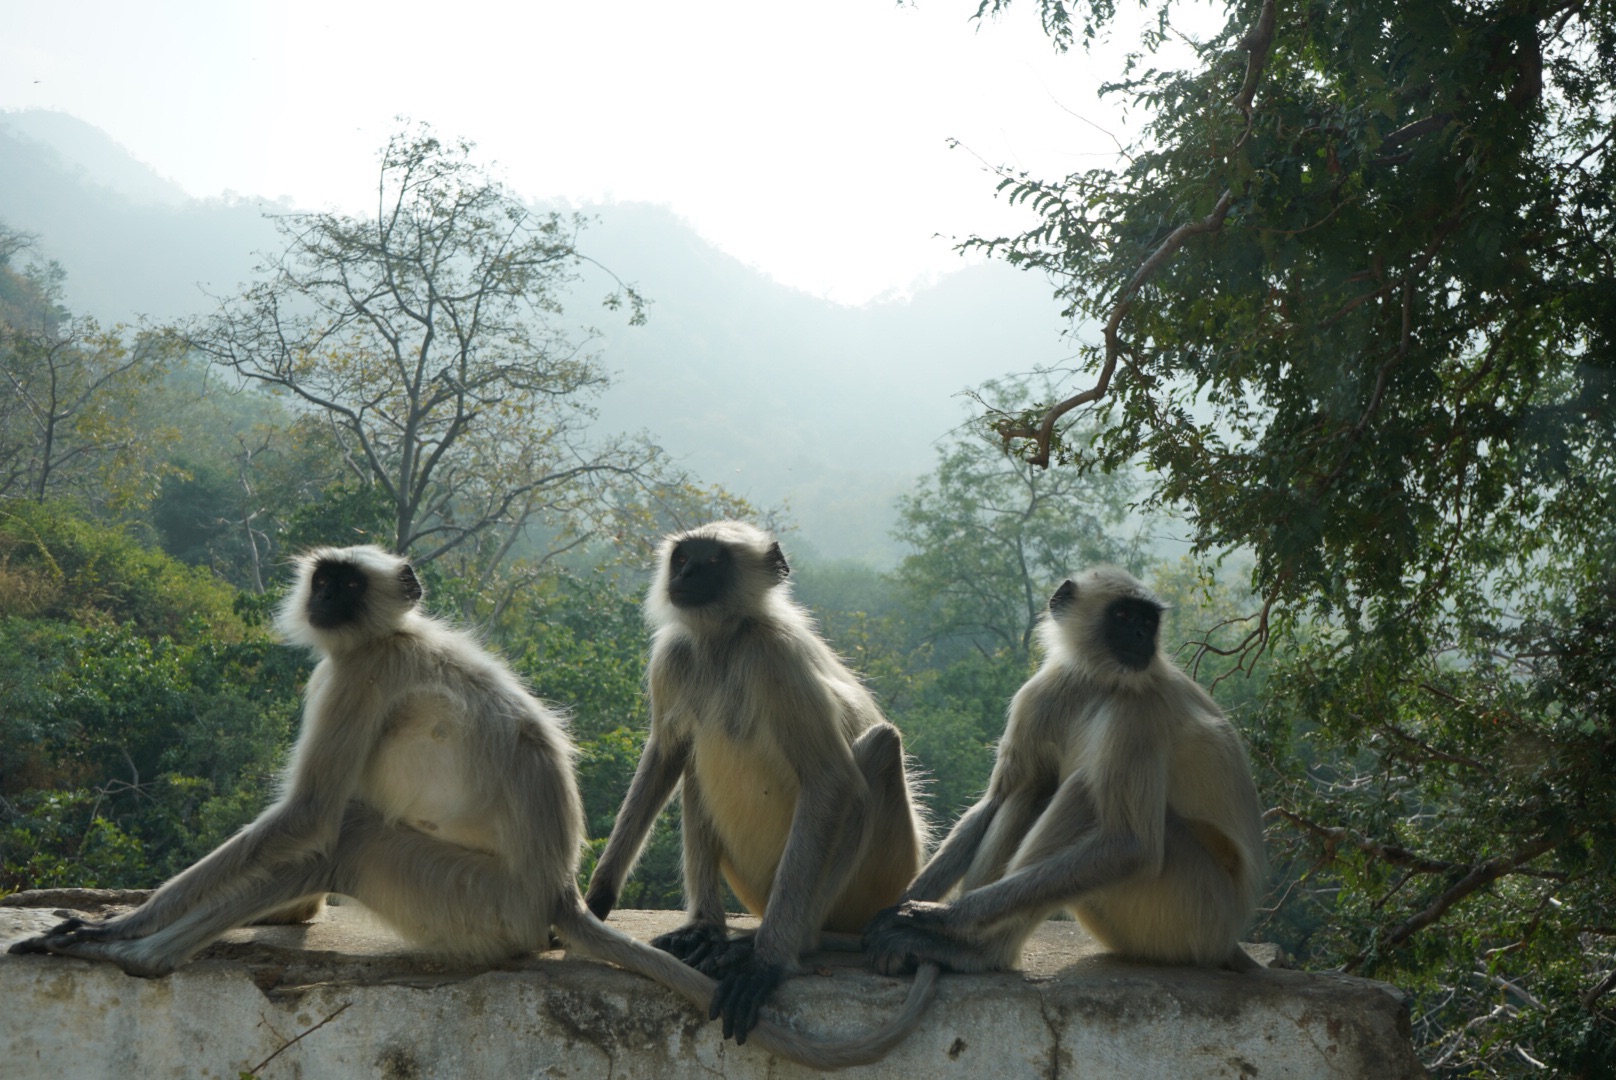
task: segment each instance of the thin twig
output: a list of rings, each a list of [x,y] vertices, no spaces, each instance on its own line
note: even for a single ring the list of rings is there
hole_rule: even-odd
[[[1096,384],[1048,408],[1036,425],[1005,419],[996,426],[1005,443],[1018,438],[1033,440],[1033,451],[1024,458],[1031,464],[1046,469],[1049,463],[1054,430],[1060,419],[1072,410],[1105,397],[1123,348],[1117,331],[1143,284],[1193,236],[1220,230],[1233,202],[1233,189],[1224,189],[1212,211],[1202,220],[1180,224],[1154,250],[1119,293],[1105,326],[1105,358]],[[1231,103],[1246,116],[1246,125],[1235,145],[1238,149],[1253,129],[1255,93],[1271,49],[1276,20],[1276,0],[1265,0],[1254,25],[1238,45],[1248,53],[1245,77]]]
[[[255,1076],[279,1055],[309,1035],[318,1030],[333,1020],[352,1005],[351,1001],[343,1004],[319,1022],[291,1039],[285,1042],[264,1060],[249,1070],[249,1074]]]

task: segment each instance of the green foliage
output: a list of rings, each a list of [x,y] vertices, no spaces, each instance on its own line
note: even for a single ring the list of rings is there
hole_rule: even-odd
[[[188,568],[137,543],[125,530],[97,525],[75,515],[65,506],[21,500],[0,501],[0,611],[40,619],[77,621],[88,624],[128,623],[148,634],[177,634],[190,623],[200,623],[210,635],[239,636],[232,611],[232,592],[204,571]]]
[[[163,470],[159,452],[179,434],[160,410],[148,408],[149,397],[175,356],[175,342],[161,332],[132,333],[122,326],[104,329],[92,318],[74,318],[60,302],[63,272],[54,264],[15,270],[10,265],[16,255],[31,248],[32,238],[0,225],[0,374],[0,497],[72,498],[114,513],[149,503]]]
[[[933,625],[927,640],[993,652],[1007,650],[1024,658],[1031,648],[1033,631],[1054,587],[1079,568],[1097,563],[1126,563],[1138,570],[1141,557],[1137,548],[1112,536],[1126,517],[1133,481],[1124,473],[1047,472],[996,451],[997,438],[984,431],[960,437],[940,449],[936,472],[898,502],[899,522],[893,534],[914,550],[903,562],[898,575],[912,605]],[[985,386],[980,395],[998,410],[1014,409],[1030,395],[1026,386],[1008,383]]]
[[[1241,0],[1183,71],[1137,57],[1114,92],[1147,120],[1144,136],[1117,165],[1050,180],[1006,172],[1000,191],[1041,218],[1026,234],[976,243],[1053,277],[1070,314],[1103,329],[1083,347],[1085,381],[999,419],[1030,457],[1084,470],[1144,462],[1150,503],[1184,508],[1201,552],[1249,552],[1257,601],[1240,665],[1272,645],[1272,668],[1255,701],[1264,789],[1278,804],[1283,918],[1304,961],[1394,978],[1419,992],[1415,1035],[1441,1075],[1497,1075],[1542,1062],[1569,1075],[1592,1075],[1616,1056],[1611,766],[1616,747],[1608,621],[1616,586],[1616,305],[1612,288],[1616,13],[1609,4],[1373,0],[1287,5]],[[1114,4],[1040,0],[1044,22],[1062,48],[1112,19]],[[1090,423],[1076,440],[1060,425],[1084,406]]]
[[[0,888],[68,884],[134,887],[153,885],[201,856],[262,809],[296,716],[298,685],[308,669],[303,659],[255,634],[230,611],[230,591],[194,570],[133,544],[123,533],[71,518],[57,506],[12,502],[0,506],[0,580],[13,587],[43,578],[46,600],[0,620],[0,748],[0,797],[6,810],[0,835]]]

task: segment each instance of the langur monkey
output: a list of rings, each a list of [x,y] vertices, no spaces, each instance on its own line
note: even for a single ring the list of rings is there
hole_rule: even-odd
[[[1255,968],[1239,945],[1266,872],[1260,807],[1241,740],[1210,696],[1157,649],[1161,605],[1134,577],[1119,568],[1098,568],[1057,588],[1040,629],[1046,660],[1013,699],[986,796],[962,817],[898,905],[879,914],[866,931],[865,944],[877,969],[893,975],[930,962],[960,973],[1014,968],[1029,934],[1053,912],[1068,908],[1100,942],[1118,954],[1159,963]],[[951,903],[938,903],[958,882],[962,893]]]
[[[102,922],[68,921],[10,950],[110,960],[132,975],[166,975],[226,930],[268,917],[284,920],[311,913],[328,891],[354,897],[408,938],[476,963],[547,949],[551,930],[580,951],[652,978],[698,1005],[709,1004],[714,981],[663,953],[601,924],[585,909],[575,881],[584,834],[583,811],[572,768],[573,748],[558,717],[527,692],[511,670],[467,635],[416,610],[422,591],[410,563],[375,546],[315,550],[299,559],[296,585],[279,613],[278,626],[289,642],[310,647],[322,656],[307,685],[301,733],[279,800],[213,853],[165,884],[137,910]],[[821,1069],[875,1061],[908,1032],[893,1026],[856,1041],[822,1044],[765,1022],[755,1035],[765,1049]]]
[[[770,535],[748,524],[724,520],[664,539],[644,609],[654,633],[648,672],[650,727],[642,757],[586,894],[588,908],[603,919],[609,914],[653,824],[676,786],[682,786],[683,866],[688,923],[652,943],[721,980],[708,1015],[723,1018],[724,1034],[744,1042],[761,1004],[784,978],[801,970],[799,956],[819,943],[821,931],[858,932],[877,911],[897,901],[922,861],[925,829],[914,808],[898,730],[885,721],[870,694],[813,628],[810,617],[789,595],[787,561]],[[763,921],[753,938],[731,941],[727,932],[720,879]],[[938,977],[934,966],[921,972],[897,1023],[916,1023]]]

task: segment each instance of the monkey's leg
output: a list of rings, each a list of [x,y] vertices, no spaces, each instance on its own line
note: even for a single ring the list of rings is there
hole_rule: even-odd
[[[284,861],[272,867],[256,867],[232,880],[217,882],[203,901],[156,932],[136,938],[103,939],[94,927],[44,935],[44,945],[53,954],[112,961],[134,976],[157,976],[167,974],[227,930],[250,923],[263,916],[287,906],[289,902],[327,891],[331,886],[331,862],[328,857],[312,851],[300,859]]]
[[[902,900],[938,901],[963,878],[975,860],[983,840],[1002,807],[1002,802],[990,794],[981,799],[961,816],[925,867],[904,892]]]
[[[1247,959],[1237,943],[1250,915],[1250,906],[1223,865],[1186,822],[1170,811],[1167,817],[1164,858],[1160,875],[1131,878],[1086,894],[1075,904],[1075,912],[1092,935],[1118,954],[1157,962],[1213,966]]]
[[[302,923],[310,921],[316,917],[324,906],[325,897],[323,893],[310,897],[300,899],[291,904],[273,911],[254,920],[256,925],[277,925]]]
[[[888,974],[904,974],[929,961],[955,973],[1004,970],[1015,966],[1027,937],[1052,913],[1067,905],[1071,897],[1063,893],[1064,884],[1052,889],[1040,874],[1065,882],[1065,874],[1050,875],[1048,865],[1092,846],[1097,838],[1092,802],[1081,780],[1071,779],[1048,800],[1021,791],[1013,794],[988,830],[971,876],[1000,864],[1006,876],[964,894],[952,905],[909,901],[879,914],[866,932],[866,945],[876,969]],[[1011,828],[1021,822],[1019,833]]]
[[[739,1045],[757,1021],[759,1010],[781,981],[798,970],[801,953],[812,946],[834,902],[843,890],[875,832],[868,769],[881,773],[895,753],[901,767],[901,742],[895,728],[884,723],[867,729],[852,745],[856,771],[851,775],[824,769],[800,789],[790,833],[778,867],[762,921],[749,954],[720,979],[709,1012],[709,1019],[722,1018],[725,1038],[734,1035]]]
[[[220,889],[235,884],[245,875],[263,872],[264,866],[278,859],[300,858],[317,844],[317,827],[308,814],[300,817],[279,805],[259,817],[206,856],[162,885],[146,902],[133,911],[109,919],[93,922],[77,918],[69,919],[41,935],[12,945],[11,952],[48,952],[47,939],[71,937],[72,943],[106,942],[147,937],[173,924],[198,907],[212,902]]]
[[[917,872],[924,852],[906,775],[901,735],[892,725],[880,724],[868,729],[853,745],[854,758],[871,793],[864,812],[865,823],[860,830],[848,829],[847,838],[855,844],[853,868],[826,913],[813,923],[814,928],[853,934],[861,930],[876,912],[898,900]],[[805,948],[817,946],[817,932]]]
[[[704,802],[699,784],[693,774],[683,781],[681,812],[683,878],[688,918],[683,926],[652,939],[651,944],[712,976],[719,975],[750,954],[751,938],[736,943],[729,940],[723,903],[720,841]]]
[[[906,786],[900,803],[890,793],[890,776],[903,768],[903,741],[892,724],[875,724],[853,741],[852,753],[857,772],[850,775],[826,769],[803,785],[768,903],[749,954],[720,979],[707,1019],[724,1019],[724,1034],[743,1044],[758,1019],[758,1011],[780,983],[797,971],[802,952],[812,948],[832,909],[879,833],[878,815],[902,808],[903,818],[913,828]],[[910,833],[908,867],[915,865],[915,837]]]
[[[1001,807],[984,829],[981,842],[960,883],[962,895],[1004,877],[1011,863],[1049,807],[1055,788],[1040,790],[1026,786],[1013,789],[1003,800]]]
[[[331,891],[352,896],[409,939],[472,961],[493,962],[548,947],[550,917],[559,902],[559,895],[545,895],[548,885],[540,868],[530,875],[523,873],[529,860],[511,860],[447,843],[403,826],[388,825],[374,811],[358,807],[346,823],[336,855]]]

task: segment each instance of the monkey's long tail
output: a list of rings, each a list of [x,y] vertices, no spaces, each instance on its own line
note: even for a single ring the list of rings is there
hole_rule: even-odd
[[[763,1019],[747,1037],[769,1052],[817,1069],[831,1070],[878,1061],[912,1032],[937,993],[939,969],[934,963],[920,966],[901,1010],[887,1023],[866,1035],[843,1041],[815,1038]],[[577,950],[653,979],[705,1010],[717,986],[713,979],[682,962],[597,920],[580,902],[574,910],[561,912],[555,927],[561,938]]]

